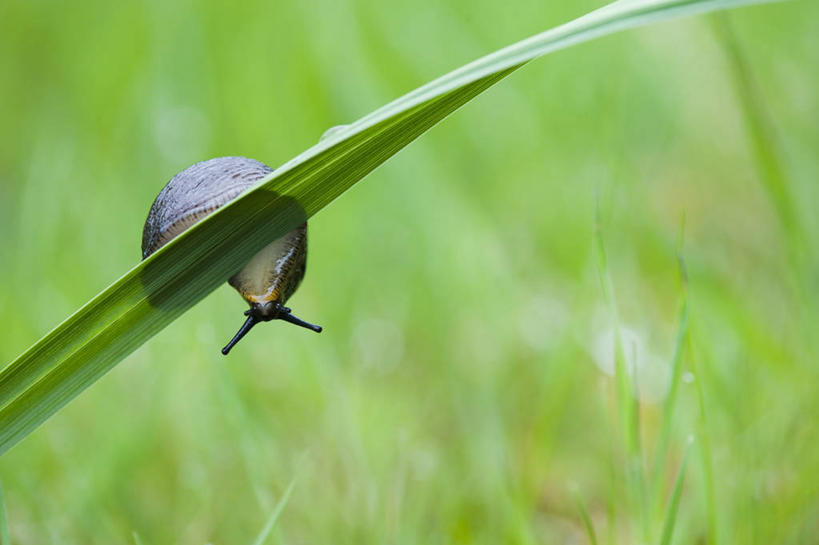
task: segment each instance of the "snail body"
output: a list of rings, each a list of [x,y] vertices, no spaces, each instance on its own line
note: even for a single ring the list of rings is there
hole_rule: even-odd
[[[161,191],[153,203],[143,229],[142,254],[145,259],[193,224],[225,205],[274,170],[268,166],[255,160],[242,157],[221,157],[197,163],[176,174]],[[221,350],[224,355],[258,322],[281,319],[320,333],[321,327],[305,322],[294,316],[284,304],[296,290],[305,275],[307,248],[307,226],[306,222],[262,248],[240,271],[227,280],[250,305],[245,322],[230,342]]]

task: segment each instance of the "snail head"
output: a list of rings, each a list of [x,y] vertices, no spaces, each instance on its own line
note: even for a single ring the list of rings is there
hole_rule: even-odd
[[[284,306],[277,302],[265,302],[263,303],[252,303],[251,308],[243,313],[248,317],[239,330],[231,340],[222,350],[222,355],[227,355],[232,348],[258,323],[279,319],[319,333],[323,330],[321,326],[308,323],[293,315],[290,308]]]

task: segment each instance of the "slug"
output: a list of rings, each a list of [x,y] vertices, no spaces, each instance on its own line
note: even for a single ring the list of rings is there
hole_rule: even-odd
[[[142,246],[143,260],[149,256],[193,224],[220,208],[274,170],[270,167],[253,159],[241,157],[220,157],[197,163],[176,174],[160,192],[152,205],[143,229]],[[296,290],[305,275],[307,247],[307,226],[306,222],[260,250],[243,268],[228,280],[251,307],[245,313],[247,319],[232,339],[221,351],[225,355],[259,322],[280,319],[320,333],[322,328],[299,319],[284,304]]]

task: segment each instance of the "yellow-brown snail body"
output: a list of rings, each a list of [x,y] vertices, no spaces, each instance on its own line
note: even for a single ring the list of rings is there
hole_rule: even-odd
[[[232,200],[274,170],[268,166],[255,160],[242,157],[221,157],[194,164],[174,176],[160,192],[151,208],[143,230],[142,252],[143,260],[192,225]],[[262,321],[280,319],[321,333],[321,327],[305,322],[294,316],[284,304],[295,291],[305,275],[307,247],[307,226],[306,222],[260,250],[243,268],[229,279],[229,284],[235,288],[251,306],[245,313],[247,319],[233,338],[221,351],[225,355],[253,326]]]

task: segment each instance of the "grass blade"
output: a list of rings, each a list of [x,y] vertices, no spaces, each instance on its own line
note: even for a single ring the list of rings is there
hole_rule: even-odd
[[[671,365],[671,378],[667,396],[663,406],[662,421],[660,428],[660,433],[654,455],[655,459],[651,476],[654,483],[654,492],[655,514],[660,507],[660,491],[663,481],[662,477],[665,467],[667,451],[672,429],[672,423],[682,375],[683,356],[688,338],[689,309],[686,264],[682,254],[682,243],[680,243],[678,253],[679,273],[682,293],[678,317],[678,323]]]
[[[72,315],[0,372],[0,454],[10,448],[125,357],[225,281],[266,244],[312,216],[393,155],[470,100],[530,60],[573,45],[619,31],[669,19],[770,0],[621,0],[560,26],[487,55],[421,87],[347,126],[283,165],[255,187],[195,225],[127,273]]]
[[[597,539],[592,520],[588,511],[577,489],[573,489],[572,491],[575,501],[577,507],[582,519],[590,545],[597,545]]]
[[[616,411],[619,418],[619,428],[622,433],[622,441],[626,449],[626,484],[629,500],[638,514],[643,541],[647,541],[649,536],[649,526],[646,497],[642,442],[640,438],[640,412],[637,369],[637,361],[629,361],[624,344],[615,290],[608,263],[608,256],[602,231],[599,209],[597,209],[595,224],[595,243],[598,273],[602,286],[604,299],[609,310],[614,342],[614,378]],[[637,351],[632,351],[635,357]]]
[[[703,383],[702,374],[697,365],[697,358],[692,355],[691,360],[691,371],[693,375],[698,407],[697,430],[697,438],[700,463],[702,468],[705,503],[705,508],[708,524],[709,544],[718,545],[719,534],[716,507],[716,502],[711,451]],[[688,351],[693,354],[691,336],[688,340]]]
[[[284,508],[288,502],[296,480],[292,480],[281,499],[277,504],[270,516],[264,527],[255,540],[254,540],[253,545],[264,545],[270,535]]]
[[[678,472],[675,482],[670,500],[667,509],[660,542],[660,545],[670,545],[672,538],[677,515],[687,464],[688,457],[690,449],[690,441]]]

